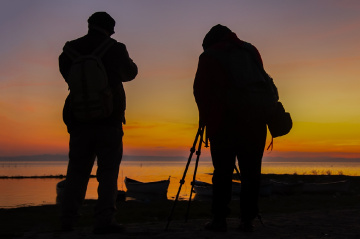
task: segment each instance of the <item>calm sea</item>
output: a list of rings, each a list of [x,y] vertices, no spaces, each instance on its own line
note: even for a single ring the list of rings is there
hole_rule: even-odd
[[[38,179],[0,179],[0,208],[9,208],[32,205],[55,204],[56,200],[56,184],[63,179]],[[174,199],[179,187],[179,182],[183,175],[186,163],[186,161],[177,162],[157,161],[136,161],[132,162],[128,161],[123,161],[120,168],[118,185],[121,190],[126,190],[123,180],[127,177],[146,182],[168,179],[170,176],[170,183],[167,195],[168,199]],[[263,162],[262,173],[267,174],[271,173],[276,174],[330,174],[334,175],[339,174],[358,176],[360,175],[360,162],[305,162],[294,162],[290,163],[278,162]],[[63,161],[32,161],[24,162],[20,161],[14,162],[0,161],[0,176],[34,176],[57,175],[66,175],[67,162]],[[211,161],[200,161],[198,169],[196,179],[207,182],[211,182],[211,173],[213,169]],[[193,176],[195,160],[193,160],[188,170],[186,179],[180,194],[180,199],[187,199],[190,193],[191,186],[190,185]],[[95,178],[91,178],[89,182],[86,199],[97,199],[97,182]],[[96,164],[93,169],[92,174],[96,175]]]

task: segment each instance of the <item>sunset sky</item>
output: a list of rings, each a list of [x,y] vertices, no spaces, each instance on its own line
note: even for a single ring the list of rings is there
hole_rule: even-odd
[[[268,157],[327,157],[360,158],[360,2],[347,0],[340,1],[324,0],[313,1],[277,0],[256,0],[252,1],[230,0],[186,0],[182,1],[156,0],[123,1],[119,0],[80,0],[46,1],[2,0],[0,4],[0,29],[1,33],[0,58],[0,156],[10,156],[44,154],[67,154],[69,136],[62,121],[62,107],[68,92],[67,87],[58,70],[58,57],[65,42],[83,36],[87,31],[87,18],[96,11],[106,11],[117,21],[113,37],[127,46],[130,56],[138,66],[139,74],[135,80],[124,84],[127,95],[127,105],[124,144],[124,154],[131,155],[187,156],[196,134],[198,119],[197,107],[192,92],[193,81],[199,56],[202,52],[202,40],[211,27],[219,23],[227,26],[235,32],[240,39],[250,42],[257,47],[263,58],[265,69],[274,79],[280,94],[280,99],[293,118],[294,126],[289,135],[276,139],[273,152],[264,154]]]

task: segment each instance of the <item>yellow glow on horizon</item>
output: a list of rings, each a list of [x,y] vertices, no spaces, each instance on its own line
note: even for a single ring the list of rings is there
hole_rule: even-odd
[[[160,9],[150,2],[138,3],[129,1],[128,3],[109,3],[105,8],[117,21],[115,39],[126,44],[130,56],[139,67],[139,73],[135,80],[124,84],[127,97],[126,124],[124,128],[124,153],[139,155],[187,155],[195,137],[198,120],[198,113],[192,90],[199,56],[202,52],[201,42],[210,27],[218,23],[229,26],[242,39],[255,45],[259,50],[268,73],[273,76],[280,93],[280,99],[294,120],[294,127],[289,135],[275,139],[274,149],[270,156],[322,155],[360,158],[360,96],[359,92],[360,86],[360,44],[358,3],[302,3],[292,3],[279,5],[251,3],[213,4],[204,4],[197,1],[191,2],[162,3]],[[8,6],[2,10],[11,16],[11,20],[1,22],[3,29],[13,29],[5,34],[1,48],[0,111],[0,155],[39,154],[48,153],[67,153],[69,136],[62,121],[62,108],[68,91],[59,71],[57,59],[65,42],[86,34],[87,26],[86,20],[97,4],[88,3],[85,9],[81,3],[73,3],[73,11],[64,17],[64,5],[54,2],[33,6],[32,11],[22,10],[9,2]],[[245,22],[255,22],[254,27],[243,27]],[[42,21],[47,14],[53,16],[47,21]],[[272,138],[268,135],[267,146]],[[260,14],[264,21],[257,20]],[[199,14],[206,12],[219,14]],[[15,26],[16,21],[23,23]]]
[[[360,145],[360,140],[358,136],[360,135],[360,123],[325,123],[303,122],[295,122],[292,130],[288,135],[275,139],[276,145],[276,149],[280,151],[312,152],[314,153],[319,152],[327,152],[329,155],[334,154],[338,155],[342,153],[352,154],[355,155],[359,153]]]

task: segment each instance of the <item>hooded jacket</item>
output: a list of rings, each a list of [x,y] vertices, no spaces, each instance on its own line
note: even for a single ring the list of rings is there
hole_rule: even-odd
[[[204,51],[200,56],[197,71],[195,77],[193,89],[195,98],[199,111],[200,124],[206,125],[207,133],[210,138],[218,133],[225,127],[234,129],[245,120],[248,120],[251,114],[250,106],[248,112],[243,111],[244,115],[239,115],[229,108],[228,100],[229,98],[229,91],[233,86],[234,82],[231,82],[231,75],[233,72],[229,70],[230,66],[230,62],[221,59],[228,57],[232,64],[236,59],[231,59],[230,55],[236,51],[240,51],[242,64],[234,67],[239,71],[237,79],[240,82],[245,82],[251,78],[258,77],[253,75],[259,72],[256,64],[263,65],[260,53],[253,45],[239,39],[236,34],[230,31],[210,44],[208,42],[204,47]],[[205,36],[204,43],[206,39]]]

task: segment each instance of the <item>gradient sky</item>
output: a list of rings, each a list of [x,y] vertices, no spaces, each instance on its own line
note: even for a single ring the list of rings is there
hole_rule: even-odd
[[[139,74],[135,80],[124,84],[128,100],[124,141],[124,153],[129,155],[164,155],[187,156],[196,134],[198,118],[197,108],[192,93],[192,85],[201,49],[202,39],[212,26],[219,23],[227,26],[235,32],[240,39],[250,42],[260,50],[267,72],[272,75],[279,90],[281,101],[293,117],[294,127],[289,135],[276,139],[273,152],[264,154],[268,156],[299,157],[343,157],[360,158],[360,1],[342,1],[322,0],[314,1],[280,0],[244,1],[218,0],[187,0],[181,1],[161,0],[143,0],[135,1],[105,0],[49,1],[1,0],[0,5],[0,29],[1,33],[0,56],[0,156],[25,155],[51,153],[65,154],[68,150],[68,135],[61,116],[64,99],[68,93],[67,87],[58,70],[58,57],[65,42],[79,37],[87,33],[87,19],[94,11],[107,11],[117,22],[113,37],[126,45],[131,57],[139,67]]]

